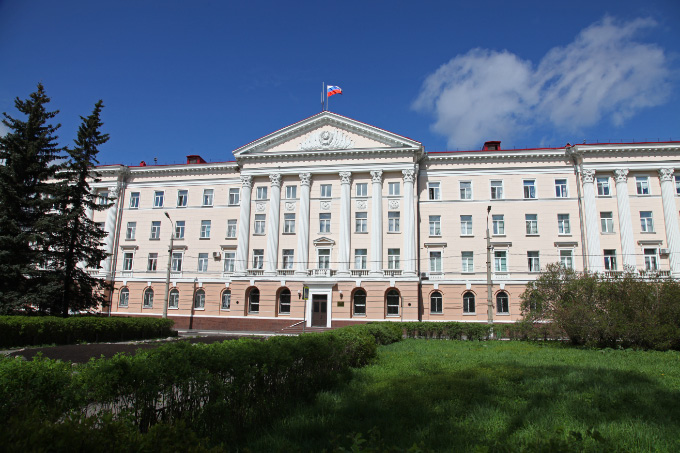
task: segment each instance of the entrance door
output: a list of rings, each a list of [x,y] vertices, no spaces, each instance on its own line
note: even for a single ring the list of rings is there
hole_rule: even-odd
[[[327,327],[327,295],[312,295],[312,327]]]

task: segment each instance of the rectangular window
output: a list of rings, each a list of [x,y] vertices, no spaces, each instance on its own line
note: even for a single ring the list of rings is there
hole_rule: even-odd
[[[574,268],[573,263],[573,250],[560,250],[560,261],[562,266],[567,269],[572,269]]]
[[[264,214],[256,214],[255,216],[254,227],[254,234],[257,235],[264,235],[265,233],[265,229],[266,215]]]
[[[139,208],[140,193],[138,192],[131,192],[130,197],[130,201],[129,206],[131,209],[135,209]]]
[[[442,252],[440,251],[430,251],[429,256],[430,254],[430,272],[438,272],[438,273],[442,272]]]
[[[123,271],[132,271],[133,267],[133,258],[134,254],[129,252],[125,252],[123,258]]]
[[[203,197],[202,206],[213,206],[214,189],[204,189],[203,193]]]
[[[199,253],[198,258],[198,272],[207,272],[208,268],[208,253]]]
[[[618,270],[617,269],[616,250],[604,250],[604,266],[605,270],[612,271]]]
[[[366,183],[357,183],[356,186],[356,196],[359,197],[367,197],[367,188],[368,184]]]
[[[319,219],[319,229],[320,233],[330,233],[330,229],[331,215],[330,213],[321,213]]]
[[[178,190],[177,201],[177,207],[186,207],[188,203],[188,191],[186,190]]]
[[[462,215],[460,216],[461,228],[461,235],[465,236],[469,236],[473,234],[472,215]]]
[[[497,250],[499,251],[494,251],[494,266],[495,272],[507,272],[507,251]]]
[[[230,310],[231,294],[231,290],[225,290],[222,294],[221,309],[224,310]]]
[[[428,182],[428,194],[429,200],[440,200],[441,198],[441,183],[439,182]]]
[[[556,197],[559,198],[566,198],[568,197],[567,188],[567,180],[565,179],[556,179],[555,182],[555,189]]]
[[[493,234],[496,235],[503,235],[505,234],[504,227],[504,215],[492,215]]]
[[[654,226],[652,212],[650,211],[640,211],[641,227],[641,231],[644,232],[650,233],[654,232]]]
[[[119,306],[122,307],[126,307],[128,306],[129,298],[129,290],[123,288],[120,292]]]
[[[610,190],[610,184],[609,177],[597,177],[596,180],[597,180],[597,184],[598,196],[609,196],[611,195]]]
[[[332,185],[330,184],[323,184],[320,186],[321,192],[321,198],[331,198],[332,194]]]
[[[601,227],[602,233],[608,234],[614,232],[613,220],[613,212],[600,212]]]
[[[158,208],[163,207],[164,201],[164,192],[162,191],[156,191],[154,194],[154,208]]]
[[[460,199],[463,200],[468,200],[472,199],[472,185],[471,181],[462,181],[459,183],[460,191]]]
[[[100,191],[98,194],[98,204],[101,205],[107,205],[109,202],[109,192],[107,191]]]
[[[648,195],[650,194],[649,185],[649,178],[646,176],[637,176],[636,179],[636,186],[637,194],[640,195]]]
[[[537,251],[528,251],[527,253],[528,267],[529,272],[539,272],[540,270],[539,252]]]
[[[126,234],[126,239],[130,240],[134,240],[135,239],[136,229],[136,222],[129,222],[127,223]]]
[[[495,181],[490,181],[491,195],[490,199],[503,199],[503,182],[499,180],[493,180]]]
[[[330,249],[319,249],[317,250],[318,262],[318,269],[329,269],[330,267]]]
[[[182,252],[173,252],[172,257],[172,263],[171,268],[172,272],[181,272],[182,270],[182,266],[183,256]]]
[[[361,270],[366,269],[367,263],[367,249],[355,249],[355,269]]]
[[[569,214],[559,214],[557,215],[558,219],[558,234],[563,235],[571,234],[570,227],[570,219]]]
[[[227,228],[226,237],[229,238],[236,238],[237,232],[237,220],[235,219],[229,219],[227,223]]]
[[[253,269],[263,269],[264,250],[262,249],[254,249],[253,252]]]
[[[147,266],[147,271],[148,271],[152,272],[157,270],[158,253],[149,253],[148,257]]]
[[[240,201],[240,189],[236,188],[230,188],[229,191],[229,199],[228,201],[230,206],[232,206],[239,205]]]
[[[400,212],[388,212],[388,232],[390,232],[395,233],[400,231]]]
[[[209,220],[202,220],[201,222],[200,237],[202,239],[210,239],[211,221]]]
[[[437,215],[433,215],[435,216],[429,216],[429,220],[430,236],[441,236],[441,216]]]
[[[267,187],[263,186],[261,186],[256,188],[256,199],[259,200],[266,200],[267,198]]]
[[[297,186],[291,185],[287,186],[286,187],[286,199],[296,199],[297,197]]]
[[[525,214],[525,218],[526,234],[529,235],[537,235],[538,231],[537,214]]]
[[[289,269],[287,270],[293,269],[294,263],[294,249],[283,249],[282,251],[282,255],[283,259],[282,261],[283,269]]]
[[[400,183],[398,182],[389,182],[388,185],[388,192],[389,196],[399,196],[400,194]]]
[[[388,269],[400,269],[400,249],[396,248],[392,248],[388,249]]]
[[[462,265],[462,273],[474,273],[474,268],[473,251],[461,251]]]
[[[224,272],[227,273],[233,273],[235,268],[235,252],[224,252]]]
[[[150,239],[155,240],[160,239],[160,234],[161,222],[159,221],[152,221],[151,226]]]
[[[536,193],[535,180],[524,180],[523,183],[523,190],[524,198],[527,199],[535,199],[536,197]]]
[[[645,269],[648,271],[654,271],[658,270],[658,254],[656,248],[645,248],[644,251]]]
[[[292,234],[295,233],[295,214],[293,213],[285,213],[284,216],[284,233]]]
[[[355,217],[355,231],[358,233],[366,233],[367,231],[367,212],[356,212]]]

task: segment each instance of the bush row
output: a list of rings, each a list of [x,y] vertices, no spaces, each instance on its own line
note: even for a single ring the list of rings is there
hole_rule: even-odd
[[[159,338],[178,335],[172,328],[175,322],[169,319],[151,318],[136,318],[89,316],[77,316],[65,318],[42,316],[0,316],[0,347],[12,347],[48,344],[73,344],[83,342],[100,342],[138,340],[154,338]]]

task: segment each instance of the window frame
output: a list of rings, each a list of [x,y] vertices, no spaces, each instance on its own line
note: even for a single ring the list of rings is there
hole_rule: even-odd
[[[526,199],[537,199],[537,188],[536,179],[523,179],[523,197],[526,201]]]
[[[152,221],[151,223],[150,240],[160,240],[161,222],[162,221]]]
[[[474,273],[474,251],[461,251],[461,273]]]
[[[443,254],[442,250],[428,250],[429,265],[429,269],[430,273],[435,273],[439,274],[443,273]]]
[[[367,226],[368,224],[367,211],[362,211],[360,212],[355,212],[355,233],[359,233],[361,234],[368,233]],[[363,217],[358,217],[361,215]]]
[[[473,184],[471,180],[462,180],[464,181],[459,181],[459,192],[460,200],[472,200],[473,198]],[[469,184],[469,187],[463,187],[463,184]]]
[[[234,239],[237,238],[237,234],[238,220],[236,219],[228,219],[227,221],[227,225],[226,238],[230,239]]]
[[[319,216],[319,233],[330,233],[331,231],[331,221],[332,217],[331,213],[320,213]]]
[[[285,190],[285,198],[289,200],[293,200],[297,199],[297,185],[286,185]]]
[[[610,176],[602,176],[596,177],[597,197],[611,197],[611,191]]]
[[[509,296],[507,292],[503,290],[496,292],[496,315],[510,315],[509,304]]]
[[[256,195],[255,199],[261,201],[265,201],[269,198],[267,198],[268,193],[267,189],[269,189],[265,186],[257,186],[256,189]]]
[[[574,249],[559,249],[560,260],[560,264],[566,269],[575,270],[574,263]]]
[[[567,198],[569,197],[568,192],[568,179],[564,178],[557,178],[553,181],[555,181],[555,192],[556,198]],[[561,181],[565,181],[562,184]]]
[[[368,197],[368,192],[367,187],[368,189],[368,184],[366,183],[356,183],[355,188],[355,196],[358,197],[364,198]]]
[[[223,290],[221,295],[220,310],[226,311],[230,311],[231,299],[231,289],[227,288],[228,289]],[[226,300],[226,305],[225,303]]]
[[[176,207],[179,208],[187,207],[188,203],[188,190],[181,189],[177,191],[177,196]]]
[[[284,225],[283,234],[294,234],[296,233],[295,228],[296,214],[294,213],[284,213]]]
[[[492,234],[495,236],[505,236],[504,221],[504,214],[492,214]]]
[[[291,291],[287,288],[283,288],[278,295],[278,314],[290,315],[291,311]],[[287,311],[284,310],[284,306],[287,306]],[[287,302],[284,300],[287,296]]]
[[[460,215],[460,236],[473,236],[473,219],[472,215]],[[469,218],[469,222],[468,219],[466,219]]]
[[[179,221],[175,221],[175,225],[174,238],[179,240],[184,239],[185,235],[185,228],[186,228],[184,220],[177,220]]]
[[[655,233],[653,214],[653,211],[640,211],[641,231],[643,233]],[[643,216],[643,214],[650,214],[647,216]]]
[[[199,239],[210,239],[211,235],[211,220],[201,220],[201,225],[200,230]]]
[[[169,291],[168,300],[168,309],[178,309],[179,307],[179,298],[180,294],[178,289],[177,288],[173,288]]]
[[[527,256],[528,272],[532,273],[536,273],[540,272],[540,251],[527,251]]]
[[[332,184],[320,184],[320,198],[326,199],[331,198],[332,198]]]
[[[259,313],[260,299],[260,290],[256,287],[252,287],[248,292],[248,313],[256,314]]]
[[[204,252],[198,254],[198,258],[197,271],[199,273],[207,273],[208,271],[209,259],[209,254]]]
[[[135,240],[136,230],[136,221],[132,221],[134,222],[127,222],[125,239],[128,240]]]
[[[401,196],[400,189],[401,186],[399,181],[394,181],[392,182],[388,182],[388,196]]]
[[[286,270],[290,270],[294,269],[295,249],[282,249],[282,269]]]
[[[429,215],[429,237],[441,237],[441,215]]]
[[[614,232],[613,211],[600,211],[599,215],[600,219],[601,234],[613,234]]]
[[[223,250],[223,273],[231,273],[235,272],[235,264],[236,252],[231,250]]]
[[[228,203],[229,206],[239,206],[240,204],[240,189],[238,188],[229,188]]]
[[[266,214],[254,214],[253,236],[257,236],[266,235]]]
[[[158,259],[158,253],[153,252],[149,252],[147,258],[147,272],[155,272],[157,271]]]
[[[316,249],[317,257],[317,269],[330,269],[331,259],[331,247],[320,247]]]
[[[400,264],[400,248],[388,248],[388,270],[397,270],[401,269]]]
[[[442,186],[441,181],[428,181],[427,184],[428,196],[428,200],[433,201],[441,201],[442,198],[441,189]]]
[[[367,270],[367,259],[368,255],[367,253],[368,249],[354,249],[354,270]]]
[[[386,317],[396,317],[400,316],[401,300],[401,294],[395,289],[393,288],[388,290],[385,294],[385,307]]]
[[[493,254],[494,262],[494,273],[508,273],[508,250],[504,249],[499,250],[493,250],[494,256]]]
[[[212,207],[214,202],[214,189],[205,189],[203,190],[202,203],[202,207]]]
[[[151,287],[147,287],[144,291],[143,293],[143,297],[142,308],[152,309],[153,307],[154,292],[152,288]]]
[[[400,211],[388,211],[388,233],[400,233]]]
[[[645,270],[649,272],[654,272],[659,270],[659,260],[660,262],[659,253],[659,248],[644,248],[643,251],[645,267]]]
[[[154,197],[153,208],[162,208],[164,205],[164,191],[154,191]]]
[[[443,296],[440,291],[434,290],[430,295],[430,314],[443,314]]]
[[[504,180],[489,180],[490,187],[490,200],[504,200]]]
[[[616,249],[604,249],[603,252],[604,267],[605,271],[617,271],[617,258]]]
[[[570,218],[570,213],[557,213],[558,229],[558,235],[571,235]]]
[[[357,316],[364,317],[366,316],[366,307],[367,295],[366,291],[361,288],[354,289],[352,296],[352,312],[353,316]],[[364,308],[360,311],[357,310],[357,307],[362,307]],[[357,296],[360,298],[357,302]]]
[[[129,288],[125,287],[124,287],[120,289],[119,294],[118,306],[121,307],[129,307],[129,292],[130,294]]]
[[[463,314],[471,315],[476,313],[476,307],[475,294],[471,291],[466,291],[463,295]],[[470,309],[470,305],[472,305],[472,309]]]
[[[140,192],[131,192],[130,194],[129,209],[139,209],[140,196]]]
[[[171,262],[171,272],[178,273],[182,272],[183,270],[183,255],[184,255],[183,251],[174,251],[173,249],[172,253]]]
[[[636,194],[639,196],[647,196],[651,195],[651,187],[650,180],[649,176],[643,175],[635,175]]]
[[[253,249],[252,256],[252,269],[256,270],[260,270],[264,269],[264,249]]]
[[[539,236],[538,221],[538,214],[525,214],[525,228],[527,236]],[[535,218],[530,218],[532,216]]]
[[[201,288],[200,288],[195,291],[194,298],[194,303],[193,308],[196,310],[205,310],[205,290]]]

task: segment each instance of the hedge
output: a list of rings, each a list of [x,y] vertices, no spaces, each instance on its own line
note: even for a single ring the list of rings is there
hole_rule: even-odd
[[[83,342],[100,342],[136,340],[176,336],[178,332],[171,330],[175,322],[169,319],[151,318],[139,318],[88,316],[76,316],[67,318],[32,316],[0,316],[0,347],[8,347],[31,346],[45,344],[73,344]]]

